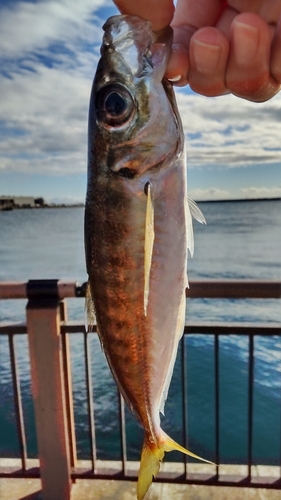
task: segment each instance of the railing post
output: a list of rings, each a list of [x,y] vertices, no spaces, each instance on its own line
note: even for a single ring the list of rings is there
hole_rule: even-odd
[[[32,389],[35,409],[36,427],[42,486],[44,500],[70,500],[71,493],[70,456],[68,429],[68,422],[66,408],[62,348],[60,329],[60,307],[59,298],[51,295],[46,298],[33,298],[31,293],[27,308],[27,324],[31,365]]]
[[[72,390],[72,381],[71,364],[70,347],[68,333],[63,333],[65,334],[61,335],[62,343],[64,375],[64,385],[65,393],[66,411],[67,417],[68,433],[70,453],[70,461],[71,467],[76,468],[77,457],[76,438],[75,433],[74,412],[74,408]],[[60,319],[63,323],[67,321],[67,309],[66,300],[61,300],[59,306],[60,304]]]

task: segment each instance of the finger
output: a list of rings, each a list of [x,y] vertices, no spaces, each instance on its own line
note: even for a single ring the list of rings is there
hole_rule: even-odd
[[[174,11],[174,6],[172,0],[113,0],[119,11],[123,14],[132,15],[136,15],[142,18],[151,22],[152,27],[153,31],[158,31],[163,29],[171,23],[173,17]]]
[[[270,30],[268,24],[255,14],[244,13],[237,16],[234,20],[231,26],[229,58],[226,75],[226,86],[232,93],[240,97],[257,102],[261,102],[267,100],[277,93],[279,89],[279,85],[269,72],[269,64],[271,37]]]
[[[276,28],[272,43],[271,58],[270,70],[271,74],[276,80],[277,82],[281,83],[281,15],[280,18]]]
[[[197,0],[195,3],[194,0],[178,0],[172,23],[173,31],[174,29],[173,45],[171,55],[169,59],[165,76],[179,86],[186,85],[188,81],[187,77],[189,69],[189,58],[188,54],[190,42],[192,36],[198,28],[207,25],[211,25],[215,23],[221,12],[225,3],[225,0]]]
[[[281,11],[281,4],[280,0],[271,0],[269,5],[267,1],[262,1],[262,3],[258,12],[261,17],[270,24],[271,23],[276,23],[280,15]]]
[[[172,27],[189,26],[193,27],[197,29],[204,26],[213,26],[219,17],[222,10],[225,4],[225,0],[178,0],[174,16],[172,23]]]
[[[248,12],[255,13],[261,16],[268,24],[272,23],[276,23],[279,17],[281,11],[281,7],[280,0],[270,0],[270,2],[267,0],[228,0],[228,4],[235,9],[240,12]]]
[[[185,86],[188,82],[187,77],[189,66],[189,55],[187,49],[181,45],[173,44],[165,75],[165,78],[169,79],[174,85],[179,86]]]
[[[168,62],[165,76],[177,86],[183,86],[188,83],[187,76],[189,68],[189,48],[190,40],[195,31],[193,27],[186,25],[187,26],[174,27],[173,29],[174,33],[173,38],[173,42],[171,54]]]
[[[189,53],[190,61],[189,59],[190,66],[188,75],[188,79],[190,86],[195,92],[209,96],[216,96],[228,93],[225,83],[225,75],[229,49],[229,43],[227,37],[217,29],[212,27],[206,27],[198,30],[191,39]]]

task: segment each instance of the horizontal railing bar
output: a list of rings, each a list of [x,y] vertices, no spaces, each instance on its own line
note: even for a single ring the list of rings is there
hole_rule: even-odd
[[[40,478],[40,468],[36,467],[24,470],[23,469],[19,469],[15,470],[15,468],[11,467],[2,467],[4,468],[0,468],[0,478],[28,478],[33,479]]]
[[[0,282],[0,299],[15,299],[40,298],[49,298],[55,296],[60,299],[85,296],[85,288],[86,284],[81,285],[76,282],[71,281],[42,279],[43,280],[30,280],[27,282]]]
[[[271,323],[229,322],[222,322],[218,323],[197,323],[187,324],[184,329],[184,334],[209,334],[228,335],[232,334],[239,335],[247,335],[251,336],[260,335],[267,335],[272,336],[281,334],[281,323]]]
[[[27,282],[1,282],[0,285],[0,299],[22,299],[27,298],[26,289]]]
[[[173,482],[176,478],[180,478],[185,481],[191,478],[214,478],[218,477],[218,481],[226,480],[236,478],[237,482],[242,480],[245,482],[250,482],[247,473],[247,464],[221,464],[221,473],[216,477],[214,466],[198,463],[191,463],[189,473],[185,476],[182,462],[167,463],[164,464],[164,470],[161,469],[157,478],[169,477]],[[139,465],[139,460],[126,460],[127,466],[127,470],[125,474],[122,473],[122,460],[97,460],[95,471],[92,468],[91,460],[78,460],[77,465],[71,468],[72,476],[95,478],[99,475],[111,475],[137,478]],[[0,458],[0,477],[6,477],[12,474],[16,476],[22,475],[23,476],[34,474],[39,474],[39,460],[27,458],[26,470],[23,470],[22,463],[20,458]],[[270,482],[281,486],[281,479],[278,466],[258,465],[254,467],[255,471],[252,476],[254,481],[259,483]]]
[[[0,325],[0,335],[2,334],[6,335],[25,334],[27,334],[27,327],[25,323],[9,323],[1,322]]]
[[[281,298],[281,282],[273,280],[261,281],[263,280],[216,280],[209,279],[207,280],[196,280],[190,282],[190,288],[185,291],[188,298],[215,298],[242,299],[252,298],[260,299],[273,298],[277,299]]]
[[[221,486],[229,486],[274,489],[281,489],[281,479],[271,476],[252,476],[251,481],[249,481],[247,476],[243,475],[237,475],[223,474],[218,477],[216,475],[204,473],[189,473],[187,478],[184,474],[176,472],[160,472],[155,482],[164,483],[191,484]],[[110,468],[99,468],[95,473],[90,469],[85,469],[81,468],[73,469],[71,476],[73,480],[78,479],[121,479],[127,481],[137,481],[137,471],[128,471],[126,475],[122,474],[122,469],[112,467]],[[29,468],[25,471],[19,468],[5,466],[0,468],[0,478],[40,478],[40,467],[33,467]]]
[[[236,334],[237,335],[258,335],[265,336],[280,335],[281,331],[281,323],[274,322],[270,323],[232,322],[206,323],[208,322],[195,322],[191,323],[186,323],[184,330],[184,334],[208,334],[212,335],[215,333],[222,335]],[[13,324],[9,323],[0,323],[0,335],[4,335],[27,334],[27,328],[25,323],[17,323]],[[69,321],[61,324],[61,333],[63,334],[84,333],[85,329],[85,325],[79,321]],[[97,333],[96,325],[93,325],[93,333]]]
[[[187,479],[184,474],[168,472],[160,472],[154,482],[163,483],[192,484],[203,485],[241,487],[275,489],[281,489],[281,480],[274,477],[268,476],[261,477],[259,476],[253,476],[250,482],[246,476],[232,475],[222,475],[220,476],[203,473],[202,474],[198,473],[194,474],[189,472]],[[116,479],[128,481],[137,481],[138,475],[134,472],[123,475],[122,471],[113,469],[99,469],[94,475],[90,470],[80,471],[79,472],[75,471],[71,474],[72,479]]]
[[[245,299],[249,298],[264,299],[277,299],[281,298],[281,282],[276,280],[233,280],[223,279],[219,280],[213,279],[191,280],[190,285],[186,292],[187,298],[198,298]],[[49,297],[55,294],[58,298],[85,297],[86,283],[80,284],[72,281],[54,280],[31,280],[27,282],[0,282],[0,299],[24,299],[36,295],[36,297]]]
[[[223,474],[218,477],[215,475],[204,473],[189,473],[187,479],[184,474],[168,472],[160,472],[155,482],[162,483],[190,484],[220,486],[230,486],[255,488],[274,489],[274,490],[281,489],[281,480],[275,477],[269,476],[252,476],[250,483],[246,476]],[[122,470],[113,468],[99,469],[95,474],[89,469],[79,469],[73,469],[71,476],[72,480],[81,479],[121,479],[125,481],[137,481],[137,473],[133,471],[128,471],[127,475],[123,475]],[[30,468],[25,471],[11,467],[0,467],[0,478],[40,478],[40,471],[39,467]]]
[[[67,334],[78,333],[84,333],[85,331],[85,324],[78,320],[78,321],[72,320],[74,321],[69,321],[61,323],[61,333],[64,334],[69,333]],[[91,332],[89,333],[97,333],[97,327],[94,323],[91,327]]]
[[[192,323],[186,323],[184,330],[184,334],[208,334],[212,335],[216,333],[220,335],[227,335],[231,334],[242,335],[281,335],[281,323],[274,322],[270,323],[232,322],[206,323],[208,322],[194,322]],[[84,324],[78,321],[72,321],[61,324],[61,333],[83,333],[85,328]],[[96,325],[93,325],[93,333],[96,333]]]

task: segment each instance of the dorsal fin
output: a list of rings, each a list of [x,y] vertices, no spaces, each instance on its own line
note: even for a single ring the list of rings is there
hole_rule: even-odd
[[[147,199],[146,207],[145,228],[144,251],[144,311],[145,317],[147,314],[147,309],[149,297],[149,289],[150,275],[152,259],[153,247],[155,235],[154,230],[154,210],[152,201],[151,190],[151,185],[148,181],[145,186],[145,192]]]

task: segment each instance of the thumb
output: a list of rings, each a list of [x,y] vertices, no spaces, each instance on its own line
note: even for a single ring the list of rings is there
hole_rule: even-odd
[[[131,15],[135,15],[140,17],[145,20],[150,21],[152,26],[153,31],[159,31],[165,28],[170,24],[173,17],[174,9],[173,0],[113,0],[118,9],[122,14]]]

